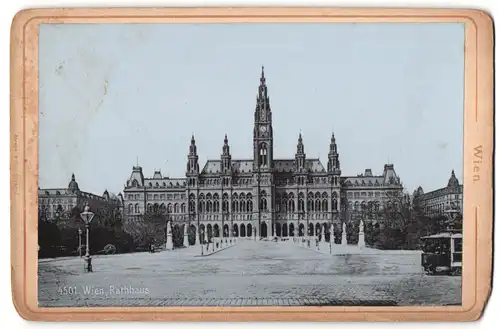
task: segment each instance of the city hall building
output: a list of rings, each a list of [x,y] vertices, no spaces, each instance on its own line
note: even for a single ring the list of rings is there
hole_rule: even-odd
[[[334,135],[325,136],[325,147],[329,150],[326,166],[317,158],[308,158],[302,137],[299,133],[295,154],[292,158],[274,159],[272,112],[263,68],[254,113],[253,140],[253,154],[246,159],[234,159],[231,155],[230,143],[227,137],[221,138],[222,150],[220,158],[208,161],[200,167],[196,141],[192,135],[187,156],[185,177],[178,178],[164,177],[158,170],[150,177],[145,177],[140,165],[134,166],[124,189],[124,209],[127,220],[140,220],[145,213],[159,214],[172,221],[172,225],[189,225],[192,229],[212,237],[233,236],[239,237],[294,236],[317,235],[324,230],[328,230],[331,224],[339,226],[346,214],[367,209],[380,209],[393,201],[395,196],[402,195],[402,185],[392,164],[386,164],[381,175],[374,175],[370,168],[358,176],[342,176],[338,150]]]

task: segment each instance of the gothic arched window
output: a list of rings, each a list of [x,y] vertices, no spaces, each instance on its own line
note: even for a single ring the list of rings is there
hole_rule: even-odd
[[[267,145],[264,143],[260,145],[259,156],[259,162],[260,166],[266,166],[267,164],[267,154],[268,150],[267,149]]]
[[[131,213],[133,213],[133,205],[131,204],[129,204],[128,208],[128,212]]]
[[[139,204],[135,204],[135,213],[139,213]]]
[[[323,199],[322,202],[322,209],[320,209],[324,212],[328,211],[328,203],[326,199]]]
[[[304,201],[303,199],[299,199],[298,204],[299,211],[302,212],[304,211]]]
[[[289,212],[293,213],[295,210],[295,200],[293,199],[289,199],[288,202],[288,208]]]
[[[307,204],[307,210],[309,211],[313,211],[314,205],[313,201],[312,199],[308,199]]]
[[[263,197],[264,198],[261,198],[260,206],[260,210],[263,211],[267,211],[267,199]]]
[[[318,212],[321,210],[321,201],[318,199],[316,199],[315,202],[315,211]]]
[[[248,212],[252,212],[253,210],[253,204],[252,200],[247,200],[247,210]]]

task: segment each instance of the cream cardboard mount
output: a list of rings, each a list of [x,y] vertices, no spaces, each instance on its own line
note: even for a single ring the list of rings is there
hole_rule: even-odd
[[[11,34],[11,249],[13,302],[24,319],[39,321],[469,321],[480,318],[491,290],[493,209],[493,24],[487,12],[468,9],[262,8],[62,8],[22,10],[13,19]],[[320,86],[314,90],[289,83],[292,75],[307,76],[299,68],[309,66],[317,72],[331,72],[332,61],[354,73],[353,61],[340,57],[349,46],[330,52],[327,35],[332,32],[332,44],[342,35],[362,49],[368,49],[361,61],[381,48],[386,53],[379,65],[387,75],[396,74],[398,60],[389,60],[399,46],[379,34],[380,23],[394,23],[394,28],[425,28],[435,22],[460,31],[457,42],[447,38],[459,59],[456,72],[463,72],[463,81],[455,78],[457,97],[445,96],[462,102],[463,109],[455,108],[449,117],[459,120],[455,125],[443,119],[442,127],[463,127],[460,165],[441,174],[442,188],[406,192],[403,160],[357,174],[341,163],[352,155],[344,147],[364,132],[336,126],[333,135],[327,111],[318,116],[313,105],[297,125],[292,137],[284,128],[282,111],[294,111],[296,104],[305,98],[331,99]],[[178,176],[162,173],[150,158],[151,152],[133,151],[134,165],[123,166],[121,146],[146,138],[167,140],[163,143],[173,163],[182,157]],[[210,107],[237,99],[243,109],[234,117],[221,106],[214,110],[216,115],[230,117],[225,126],[189,105],[198,101]],[[238,41],[269,52],[258,66],[248,59],[249,73],[238,63]],[[102,142],[82,130],[90,127],[96,132],[114,127],[141,133],[120,135],[121,143]],[[99,190],[103,182],[113,182],[114,173],[102,171],[97,180],[86,173],[85,166],[98,171],[107,166],[120,172],[122,191]],[[364,135],[365,159],[370,159],[369,149],[379,150],[378,138],[390,131],[382,119],[380,136]],[[318,103],[328,108],[344,107],[334,115],[348,123],[356,119],[345,104]],[[214,157],[204,160],[209,146],[203,142],[215,133],[222,135]],[[342,88],[354,78],[338,69],[329,83]],[[115,70],[128,85],[113,82],[110,66],[122,62],[131,70]],[[324,142],[324,159],[307,154],[315,151],[314,133]],[[293,140],[293,154],[281,159],[280,140]],[[253,154],[241,159],[231,154],[246,143],[253,146]],[[53,130],[62,135],[48,136],[49,124],[62,125],[73,121],[73,130]],[[196,133],[187,137],[180,153],[176,152],[177,136],[196,127]],[[120,119],[136,100],[134,125]],[[239,143],[235,134],[252,129],[253,142]],[[302,41],[278,36],[285,27],[303,36]],[[223,25],[246,30],[233,40],[223,29]],[[287,98],[299,97],[285,110],[282,87],[291,91]],[[90,162],[78,167],[76,149],[81,159],[97,158],[101,169]],[[120,57],[107,67],[103,64],[113,48]],[[370,101],[381,117],[388,115],[375,97]],[[86,107],[97,110],[90,120],[79,120]],[[293,45],[304,57],[303,66],[294,62]],[[102,113],[108,113],[116,123],[99,125]],[[448,43],[440,41],[431,50],[441,55]],[[324,39],[321,48],[306,47],[320,35]],[[166,130],[157,125],[177,117],[175,124]],[[378,95],[388,102],[396,96],[388,90]],[[158,119],[145,123],[138,117],[156,114]],[[150,105],[164,92],[167,103]],[[354,23],[357,33],[345,32],[346,23]],[[80,66],[78,53],[87,59],[87,71]],[[357,98],[370,91],[360,82]],[[440,75],[453,65],[447,56]],[[415,217],[428,226],[409,226]],[[423,158],[416,140],[412,154]],[[182,37],[193,33],[191,49]],[[134,49],[145,51],[139,56],[125,56]],[[256,100],[236,96],[256,92]],[[400,233],[414,228],[414,239]],[[427,138],[424,131],[416,136],[422,144]],[[246,85],[247,74],[255,89],[249,91]],[[411,39],[417,51],[423,39]],[[155,128],[171,136],[155,137]],[[164,59],[154,50],[165,46]],[[391,80],[379,82],[395,90]],[[436,39],[441,31],[436,26],[432,33]],[[334,95],[340,103],[346,93]],[[117,47],[128,42],[129,51]],[[405,135],[393,142],[404,144]],[[55,166],[47,170],[48,157]],[[419,69],[422,79],[430,73]],[[370,69],[363,73],[366,79],[370,79]],[[166,86],[163,92],[155,91],[158,86]],[[64,152],[67,162],[58,159]],[[192,65],[200,65],[195,75]],[[94,92],[103,98],[95,101]],[[374,40],[365,39],[373,32]]]

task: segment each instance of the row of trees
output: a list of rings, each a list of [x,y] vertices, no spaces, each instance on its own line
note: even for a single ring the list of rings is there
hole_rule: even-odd
[[[124,224],[120,213],[104,209],[100,209],[96,214],[90,225],[89,245],[92,254],[106,253],[106,246],[113,245],[115,253],[123,253],[149,250],[151,245],[160,246],[165,245],[167,232],[166,227],[167,217],[161,214],[149,213],[143,216],[139,220]],[[80,241],[82,245],[82,254],[85,253],[86,232],[84,223],[80,216],[81,210],[76,207],[68,212],[61,212],[54,218],[48,218],[46,212],[39,210],[38,227],[39,258],[79,255]],[[183,225],[175,225],[171,228],[174,247],[182,247],[184,240]],[[188,238],[191,244],[195,244],[195,231],[188,229]]]
[[[365,241],[367,245],[377,248],[384,249],[417,249],[421,248],[421,237],[428,235],[435,234],[447,230],[462,231],[462,215],[458,209],[447,209],[449,214],[443,214],[435,216],[427,216],[421,208],[417,200],[412,200],[408,194],[398,196],[393,196],[388,204],[392,206],[379,209],[362,209],[358,211],[353,211],[348,209],[344,209],[344,217],[347,223],[347,237],[348,243],[357,243],[358,235],[359,223],[361,219],[364,221]]]
[[[81,241],[82,249],[81,253],[85,254],[86,232],[84,223],[80,216],[81,210],[76,207],[69,211],[60,213],[54,218],[48,218],[46,213],[40,210],[38,215],[38,234],[39,258],[78,255]],[[124,230],[121,216],[119,212],[102,210],[95,214],[94,218],[90,225],[89,245],[93,255],[94,253],[106,253],[106,246],[113,245],[113,251],[120,253],[124,253],[133,251],[137,249],[132,236]]]
[[[389,204],[393,206],[380,209],[370,208],[355,210],[341,207],[340,221],[346,223],[346,237],[349,244],[358,243],[359,224],[362,219],[364,223],[365,241],[366,245],[376,248],[385,249],[417,249],[421,247],[420,237],[440,232],[447,229],[461,230],[462,222],[462,216],[456,211],[453,216],[426,217],[416,200],[410,201],[408,194],[400,197],[394,196]],[[160,246],[165,244],[167,234],[166,229],[167,215],[158,213],[147,213],[138,220],[128,223],[125,229],[120,212],[101,209],[96,214],[91,224],[90,247],[93,253],[103,253],[107,245],[113,245],[117,253],[123,253],[137,251],[148,250],[150,245]],[[82,232],[81,241],[85,245],[85,227],[80,215],[81,210],[74,207],[71,211],[61,213],[54,219],[47,218],[46,214],[40,211],[38,224],[39,236],[39,257],[52,257],[68,255],[77,255],[79,246],[79,228]],[[172,234],[174,247],[182,247],[184,240],[183,225],[173,225]],[[342,235],[342,225],[335,225],[333,242],[340,244]],[[188,228],[188,237],[190,244],[194,244],[196,232]],[[330,241],[330,234],[328,229],[326,235],[326,241]]]

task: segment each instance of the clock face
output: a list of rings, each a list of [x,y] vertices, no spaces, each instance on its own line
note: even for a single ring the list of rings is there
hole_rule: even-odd
[[[261,126],[260,129],[261,132],[264,133],[267,131],[267,127],[265,126]]]

